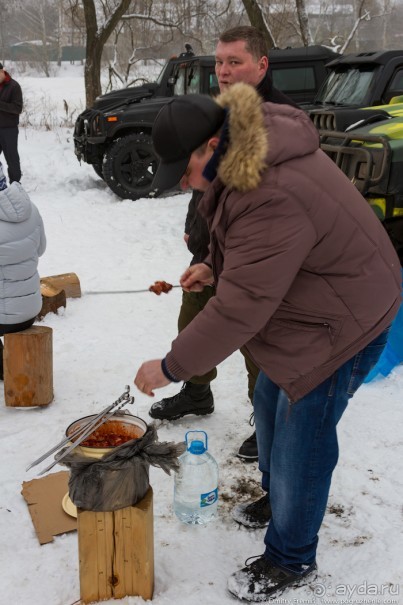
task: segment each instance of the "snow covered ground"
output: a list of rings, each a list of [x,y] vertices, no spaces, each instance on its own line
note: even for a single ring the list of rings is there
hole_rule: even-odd
[[[102,295],[91,295],[91,291],[143,289],[160,278],[175,284],[190,259],[182,238],[188,195],[152,200],[122,201],[113,194],[86,163],[80,166],[74,155],[71,129],[57,127],[49,132],[28,127],[20,130],[20,149],[24,185],[43,215],[48,241],[47,251],[40,261],[41,276],[74,272],[79,276],[83,293],[81,299],[69,299],[64,313],[46,316],[42,323],[53,328],[55,399],[47,408],[17,409],[5,407],[3,394],[0,403],[0,432],[2,448],[0,507],[0,548],[2,563],[2,586],[0,598],[1,605],[70,605],[79,599],[77,533],[55,537],[54,542],[40,547],[21,490],[21,483],[36,477],[37,467],[25,473],[27,464],[61,439],[68,424],[81,416],[97,412],[117,398],[131,381],[143,360],[163,356],[175,334],[180,298],[180,288],[159,297],[150,293]],[[319,578],[310,585],[283,594],[277,603],[354,603],[403,604],[402,528],[403,522],[403,366],[399,367],[388,378],[364,385],[351,402],[339,426],[340,458],[332,483],[327,513],[321,530],[318,555]],[[209,434],[210,451],[218,461],[220,472],[219,518],[205,528],[181,526],[172,509],[173,479],[158,469],[151,469],[151,484],[154,490],[155,571],[154,605],[222,605],[236,602],[226,592],[226,577],[243,565],[247,557],[263,553],[263,530],[248,531],[231,520],[230,510],[236,503],[261,496],[257,464],[244,464],[234,456],[243,440],[252,432],[248,423],[251,407],[247,399],[246,375],[241,354],[235,353],[221,365],[213,387],[217,410],[209,417],[188,417],[173,423],[161,423],[158,429],[160,441],[182,441],[187,430],[201,428]],[[31,107],[44,108],[41,99],[45,93],[54,119],[62,124],[65,99],[70,108],[84,106],[83,80],[80,66],[73,66],[48,79],[20,74],[18,78]],[[135,413],[147,420],[151,400],[133,387]],[[104,602],[137,605],[144,601],[138,597]],[[158,396],[174,394],[178,386],[172,385],[158,392]]]

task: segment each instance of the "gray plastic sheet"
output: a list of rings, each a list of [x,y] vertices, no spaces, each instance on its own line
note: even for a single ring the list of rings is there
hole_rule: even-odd
[[[59,463],[68,467],[71,472],[69,482],[69,493],[71,501],[79,508],[96,512],[105,511],[112,511],[134,505],[144,497],[149,487],[149,465],[160,468],[168,474],[179,469],[178,457],[185,451],[186,447],[184,443],[158,442],[156,427],[151,423],[143,437],[133,440],[115,448],[113,452],[107,454],[101,459],[89,458],[74,450]]]

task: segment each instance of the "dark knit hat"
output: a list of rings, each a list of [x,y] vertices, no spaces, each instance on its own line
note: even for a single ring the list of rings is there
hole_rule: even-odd
[[[153,126],[152,135],[155,150],[160,159],[160,163],[153,181],[153,188],[157,191],[163,191],[171,188],[177,184],[185,172],[192,153],[218,131],[224,122],[226,111],[221,107],[209,96],[195,94],[171,98],[159,112]]]

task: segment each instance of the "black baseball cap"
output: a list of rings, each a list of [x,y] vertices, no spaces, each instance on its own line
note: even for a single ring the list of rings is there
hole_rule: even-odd
[[[192,153],[218,131],[224,122],[226,111],[221,107],[209,96],[194,94],[171,98],[159,112],[154,123],[152,131],[152,137],[155,150],[161,160],[153,181],[153,190],[163,191],[174,187],[179,181],[185,172]]]

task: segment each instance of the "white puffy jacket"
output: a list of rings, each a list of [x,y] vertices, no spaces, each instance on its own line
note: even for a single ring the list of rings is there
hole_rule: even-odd
[[[36,316],[41,308],[40,278],[38,272],[38,257],[44,253],[46,246],[46,239],[42,219],[37,208],[19,183],[13,182],[10,187],[0,192],[0,324],[16,324],[24,322]]]

